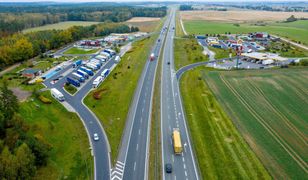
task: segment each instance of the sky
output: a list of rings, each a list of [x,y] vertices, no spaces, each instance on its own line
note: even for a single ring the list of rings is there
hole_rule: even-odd
[[[161,1],[167,1],[186,2],[197,1],[199,0],[0,0],[0,2],[41,2],[45,1],[62,2],[135,2],[156,1],[154,2]],[[212,2],[222,2],[220,1],[227,2],[234,1],[239,2],[237,1],[248,2],[264,2],[269,1],[274,2],[281,1],[296,2],[300,1],[304,2],[308,2],[308,0],[201,0],[201,1]],[[200,0],[198,1],[200,2]]]

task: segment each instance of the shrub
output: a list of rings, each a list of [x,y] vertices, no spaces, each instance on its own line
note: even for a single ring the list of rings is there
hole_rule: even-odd
[[[50,104],[53,102],[51,100],[47,98],[42,95],[40,95],[39,98],[42,103],[46,104]]]
[[[301,66],[308,66],[308,59],[301,59],[303,60],[299,60],[301,61],[299,62]]]

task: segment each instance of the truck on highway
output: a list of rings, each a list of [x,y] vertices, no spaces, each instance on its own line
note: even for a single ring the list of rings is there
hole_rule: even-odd
[[[110,70],[108,69],[104,69],[102,73],[101,74],[102,77],[105,78],[109,75]]]
[[[71,74],[73,75],[72,76],[80,82],[84,82],[85,80],[85,78],[81,75],[80,75],[75,72]]]
[[[51,88],[51,95],[56,99],[60,101],[64,101],[65,99],[63,94],[55,88]]]
[[[102,82],[103,78],[102,76],[98,76],[93,82],[93,88],[97,88],[101,82]]]
[[[80,87],[80,82],[72,77],[67,77],[67,82],[70,84],[74,85],[76,87]]]
[[[89,75],[85,72],[81,70],[77,70],[76,73],[82,76],[83,78],[88,79],[89,77]]]
[[[181,141],[180,132],[178,128],[174,128],[173,130],[172,137],[173,143],[174,153],[177,154],[181,154],[183,150]]]
[[[150,57],[150,61],[151,61],[155,60],[155,56],[154,53],[151,53]]]
[[[78,60],[73,63],[73,68],[75,68],[81,65],[82,64],[82,60]]]
[[[94,75],[93,71],[85,67],[80,67],[79,70],[86,72],[89,76],[93,76]]]

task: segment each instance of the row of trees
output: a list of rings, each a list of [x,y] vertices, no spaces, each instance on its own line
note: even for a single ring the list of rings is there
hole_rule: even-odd
[[[191,6],[193,5],[180,5],[180,9],[179,7],[180,11],[184,11],[193,10],[195,9]]]
[[[25,34],[19,33],[6,37],[2,38],[0,41],[0,66],[7,66],[15,63],[24,61],[41,54],[49,50],[59,48],[64,45],[84,38],[98,36],[103,36],[107,35],[111,33],[125,33],[134,32],[140,30],[136,27],[130,27],[124,24],[116,23],[104,23],[85,27],[79,26],[75,26],[70,28],[66,30],[51,30],[35,32]]]
[[[42,6],[39,8],[35,6],[26,6],[21,10],[18,6],[6,7],[0,14],[0,37],[15,33],[27,28],[35,27],[65,21],[86,21],[109,22],[122,22],[128,20],[133,17],[162,17],[166,15],[167,11],[167,7],[147,8],[143,7],[117,6],[108,6],[104,7],[89,6],[81,7],[74,5],[69,6]],[[0,13],[1,11],[1,6],[0,8]],[[20,10],[19,12],[16,10]]]
[[[18,114],[18,102],[12,91],[8,89],[5,83],[0,88],[0,177],[3,179],[29,179],[35,175],[36,169],[47,164],[48,154],[52,147],[44,140],[42,136],[38,135],[35,136],[28,132],[29,128],[24,122],[22,118]]]

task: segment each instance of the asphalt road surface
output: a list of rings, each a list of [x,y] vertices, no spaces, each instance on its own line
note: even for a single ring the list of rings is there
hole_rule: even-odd
[[[165,47],[163,53],[162,67],[161,86],[161,133],[162,151],[163,179],[173,180],[177,179],[192,180],[198,180],[199,176],[191,146],[188,131],[186,125],[185,117],[182,106],[178,83],[175,72],[174,67],[173,42],[175,22],[175,13],[176,9],[173,8],[171,11],[171,18],[170,27],[166,38]],[[181,140],[183,147],[183,153],[180,155],[175,155],[173,150],[172,139],[172,134],[173,128],[179,128],[181,135]],[[173,172],[169,174],[165,172],[165,163],[171,163],[173,168]]]
[[[131,105],[126,123],[126,125],[122,139],[121,147],[119,153],[115,167],[111,173],[111,179],[140,180],[144,179],[148,179],[148,165],[149,149],[150,133],[151,111],[156,71],[158,63],[158,59],[163,43],[167,30],[163,29],[169,25],[170,15],[165,22],[162,30],[157,40],[153,46],[151,53],[154,53],[155,57],[155,61],[150,61],[150,53],[148,59],[144,68],[141,76],[139,80],[137,88],[136,87],[134,98]]]
[[[103,128],[102,127],[99,120],[97,118],[83,103],[83,99],[92,88],[92,84],[95,78],[100,75],[101,72],[106,68],[110,68],[115,65],[116,62],[112,59],[105,63],[101,69],[89,80],[87,80],[85,85],[73,96],[67,93],[63,88],[66,81],[66,76],[62,78],[54,84],[51,83],[55,77],[68,71],[73,66],[70,65],[63,69],[58,73],[50,78],[44,81],[45,86],[48,88],[55,88],[59,90],[65,97],[65,101],[75,110],[81,119],[83,123],[86,128],[90,143],[91,143],[92,152],[94,157],[94,180],[101,180],[110,179],[110,171],[111,167],[110,162],[110,149],[108,140]],[[99,141],[93,141],[93,133],[97,133],[99,137]]]

